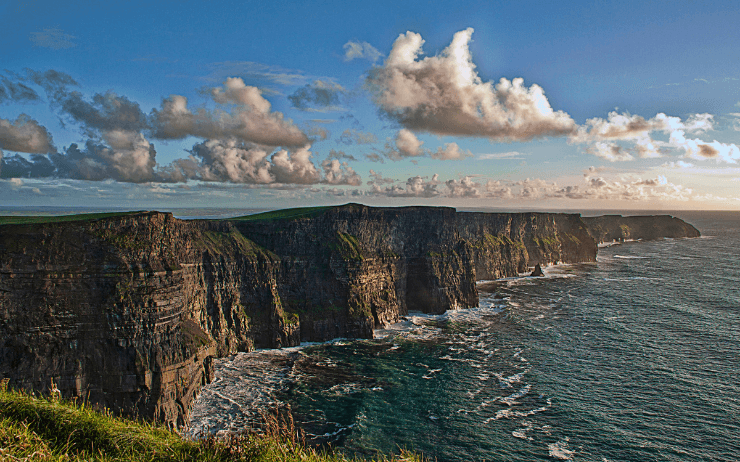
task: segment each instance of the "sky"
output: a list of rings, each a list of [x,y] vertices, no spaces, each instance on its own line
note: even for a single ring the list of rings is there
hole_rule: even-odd
[[[425,2],[409,1],[137,2],[0,0],[0,206],[21,207],[39,206],[156,209],[186,207],[278,208],[358,202],[370,205],[434,205],[519,209],[740,210],[740,8],[736,1],[537,1]]]

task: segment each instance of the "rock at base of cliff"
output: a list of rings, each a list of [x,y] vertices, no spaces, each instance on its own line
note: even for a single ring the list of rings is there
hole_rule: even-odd
[[[540,264],[538,262],[535,267],[533,272],[529,275],[532,277],[544,277],[544,273],[543,272]]]

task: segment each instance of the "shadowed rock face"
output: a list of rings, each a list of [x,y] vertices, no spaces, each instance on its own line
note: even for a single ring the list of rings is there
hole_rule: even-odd
[[[47,391],[52,379],[65,397],[78,396],[122,414],[136,415],[182,425],[197,389],[212,378],[211,358],[260,347],[275,348],[296,345],[302,340],[320,341],[338,337],[372,338],[373,328],[392,323],[411,309],[440,314],[446,310],[478,306],[477,280],[514,276],[539,263],[595,261],[597,244],[579,215],[531,213],[513,214],[456,213],[454,209],[429,207],[373,208],[353,204],[337,207],[280,212],[226,221],[182,221],[166,213],[149,212],[74,222],[0,226],[0,375],[11,379],[11,386]],[[591,228],[609,238],[624,224],[611,218]],[[650,219],[630,228],[632,236],[650,229]],[[679,233],[667,223],[652,234]]]

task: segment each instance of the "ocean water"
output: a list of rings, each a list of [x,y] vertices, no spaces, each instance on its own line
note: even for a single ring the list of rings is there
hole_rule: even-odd
[[[701,230],[703,238],[628,243],[600,249],[597,263],[546,267],[546,278],[516,278],[480,284],[480,308],[430,316],[412,313],[405,321],[378,332],[374,340],[345,340],[284,350],[263,350],[218,360],[215,382],[204,389],[192,413],[191,433],[237,431],[259,419],[259,411],[278,407],[289,408],[311,443],[327,444],[359,457],[411,449],[441,461],[533,461],[540,460],[613,461],[740,461],[740,213],[678,213]]]

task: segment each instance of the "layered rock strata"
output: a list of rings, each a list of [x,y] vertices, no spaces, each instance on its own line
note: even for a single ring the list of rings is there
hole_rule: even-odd
[[[45,391],[53,381],[65,397],[78,397],[120,413],[164,421],[174,426],[182,424],[199,387],[212,379],[211,358],[260,347],[277,348],[298,344],[302,340],[320,341],[338,337],[372,338],[373,328],[392,323],[412,309],[437,314],[449,309],[478,306],[476,280],[514,276],[537,264],[596,261],[597,240],[610,239],[624,223],[616,219],[583,221],[579,215],[535,213],[505,214],[466,213],[439,207],[375,208],[352,204],[344,206],[274,212],[232,220],[182,221],[167,213],[141,212],[92,220],[0,226],[0,376],[9,378],[12,386]],[[691,230],[659,217],[654,235],[692,234]],[[629,238],[649,236],[650,218],[629,225]]]

